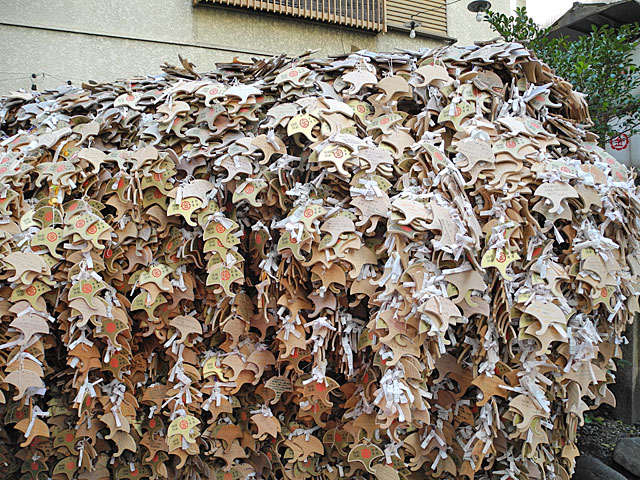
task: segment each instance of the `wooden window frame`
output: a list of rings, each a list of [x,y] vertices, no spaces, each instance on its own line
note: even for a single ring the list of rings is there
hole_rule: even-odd
[[[386,0],[386,7],[385,16],[388,29],[392,30],[409,31],[409,29],[405,24],[410,21],[411,16],[415,14],[413,19],[421,24],[415,30],[417,34],[447,40],[452,40],[447,36],[448,32],[447,21],[447,0]]]
[[[230,7],[237,7],[317,21],[340,25],[375,32],[386,32],[386,0],[273,0],[269,1],[263,0],[193,0],[193,5],[204,5]],[[365,8],[368,3],[370,8]]]

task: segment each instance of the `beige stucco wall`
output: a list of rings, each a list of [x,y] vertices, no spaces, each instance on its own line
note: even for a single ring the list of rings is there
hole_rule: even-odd
[[[480,40],[486,40],[497,37],[496,33],[492,31],[488,23],[484,22],[478,23],[475,18],[475,14],[468,11],[467,6],[469,2],[467,0],[463,0],[448,7],[448,34],[458,40],[458,44],[468,45]],[[498,12],[508,14],[511,10],[511,4],[510,0],[491,0],[492,10]]]
[[[437,46],[441,41],[423,37],[411,40],[405,32],[391,32],[376,35],[356,30],[331,26],[316,22],[307,22],[283,16],[271,16],[245,10],[208,7],[193,7],[190,0],[55,0],[0,0],[0,94],[19,88],[30,88],[31,80],[27,77],[32,73],[46,73],[35,80],[39,89],[54,86],[68,79],[75,81],[86,79],[104,80],[160,72],[159,65],[166,61],[176,63],[179,52],[203,71],[212,69],[215,62],[231,60],[237,54],[243,59],[280,53],[294,55],[308,49],[320,49],[317,55],[322,56],[350,51],[354,48],[378,51],[391,51],[396,48],[414,49]],[[448,7],[448,35],[466,44],[478,40],[492,38],[493,34],[486,24],[477,23],[473,14],[467,11],[467,0],[461,0]],[[509,12],[510,0],[493,0],[493,10]]]

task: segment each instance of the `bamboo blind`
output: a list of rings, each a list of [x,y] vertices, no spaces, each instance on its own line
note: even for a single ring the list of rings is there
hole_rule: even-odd
[[[215,4],[229,6],[233,6],[315,20],[375,31],[386,31],[386,26],[384,18],[385,12],[384,0],[194,0],[194,5],[201,4]]]

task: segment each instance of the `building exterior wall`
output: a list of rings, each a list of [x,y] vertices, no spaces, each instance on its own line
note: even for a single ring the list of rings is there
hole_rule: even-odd
[[[411,40],[406,32],[391,31],[378,34],[338,26],[245,10],[203,6],[193,7],[191,0],[97,0],[58,0],[54,2],[41,0],[0,0],[0,44],[0,94],[19,88],[29,88],[31,84],[30,73],[40,74],[35,81],[39,89],[59,85],[62,81],[91,79],[101,81],[159,72],[163,62],[178,63],[178,53],[192,61],[200,71],[213,70],[215,62],[228,61],[238,55],[240,59],[283,53],[294,55],[309,49],[318,49],[318,57],[361,49],[376,51],[391,51],[396,48],[415,49],[438,46],[443,40],[419,36]],[[467,10],[468,1],[460,0],[448,6],[448,34],[464,45],[495,36],[487,24],[476,23],[474,15]],[[510,9],[510,0],[493,0],[493,9],[507,13]]]
[[[448,32],[449,36],[457,39],[457,43],[461,45],[470,45],[477,41],[484,41],[499,37],[498,34],[492,30],[487,22],[477,22],[474,14],[468,11],[467,6],[469,2],[467,0],[463,0],[447,7],[448,9]],[[512,11],[511,0],[491,0],[491,10],[509,15]]]

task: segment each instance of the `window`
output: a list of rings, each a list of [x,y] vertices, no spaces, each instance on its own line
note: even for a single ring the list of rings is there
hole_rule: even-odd
[[[226,6],[233,6],[315,20],[364,29],[378,32],[387,30],[384,19],[385,9],[385,0],[194,0],[194,5],[201,4],[214,4]]]
[[[420,23],[420,27],[416,28],[416,33],[421,33],[442,36],[447,36],[447,17],[446,4],[445,0],[386,0],[386,22],[388,27],[395,29],[408,30],[405,25],[413,14],[417,14],[413,19]],[[420,14],[417,12],[424,12]]]

